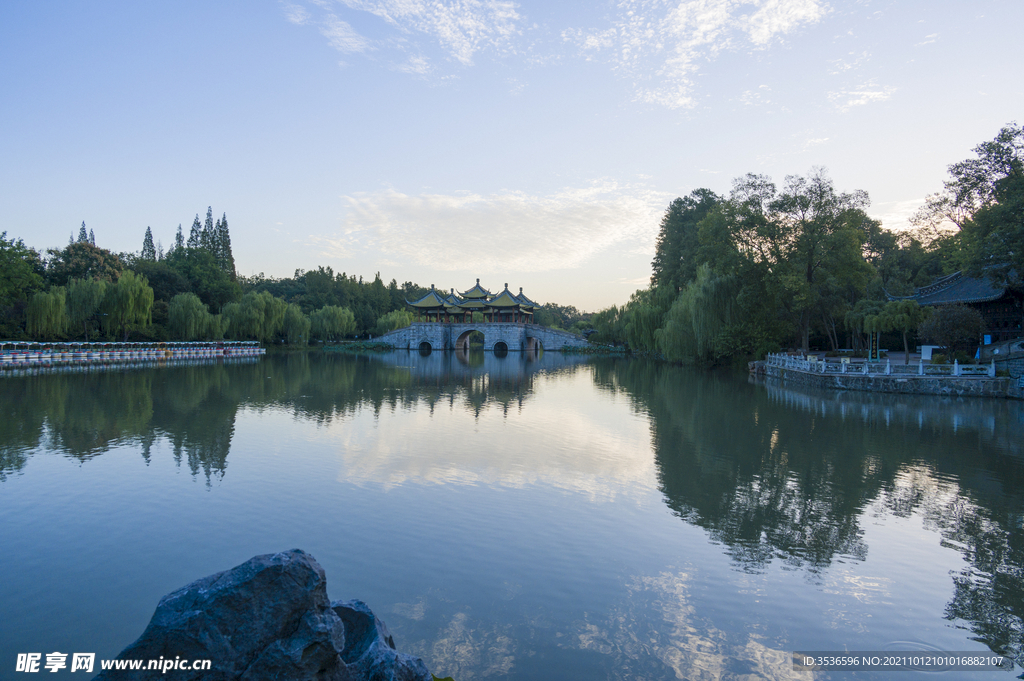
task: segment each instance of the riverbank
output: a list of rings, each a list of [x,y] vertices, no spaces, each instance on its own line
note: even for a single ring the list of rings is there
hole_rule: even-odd
[[[864,363],[859,365],[823,362],[770,354],[766,360],[750,363],[751,372],[778,380],[789,385],[809,386],[834,390],[850,390],[887,393],[966,397],[973,396],[1024,399],[1024,380],[995,375],[994,367],[971,365],[895,365],[888,362]]]

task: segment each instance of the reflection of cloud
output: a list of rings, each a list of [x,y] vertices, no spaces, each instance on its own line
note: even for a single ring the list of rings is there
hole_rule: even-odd
[[[664,572],[656,576],[636,578],[629,588],[629,595],[624,604],[613,609],[606,622],[579,622],[575,635],[579,648],[613,656],[624,678],[644,678],[652,655],[674,671],[676,678],[691,681],[737,681],[749,679],[776,680],[813,679],[813,672],[793,670],[791,652],[770,647],[747,633],[728,633],[705,621],[689,603],[689,576],[685,573]],[[652,622],[649,612],[657,612],[662,620]]]
[[[535,272],[578,267],[599,253],[624,244],[653,245],[667,194],[605,182],[582,188],[570,188],[553,195],[539,196],[519,192],[485,195],[469,193],[408,195],[393,190],[345,197],[349,205],[340,237],[311,237],[329,256],[347,257],[369,249],[393,258],[442,270],[509,270]]]
[[[476,678],[478,671],[480,676],[507,675],[514,666],[514,642],[511,636],[496,626],[490,630],[485,630],[473,622],[465,612],[459,612],[454,615],[449,623],[439,634],[430,651],[431,666],[454,678],[467,680]]]
[[[777,39],[804,25],[816,23],[826,14],[826,6],[819,0],[679,0],[668,4],[655,0],[625,0],[618,4],[619,13],[611,28],[600,30],[571,29],[563,32],[563,40],[576,44],[585,58],[592,59],[601,51],[608,51],[616,70],[633,79],[637,100],[676,108],[693,106],[693,80],[701,61],[711,60],[723,49],[764,49]]]
[[[657,490],[657,475],[650,449],[650,434],[645,421],[622,419],[612,400],[592,392],[592,371],[580,369],[571,377],[558,373],[558,379],[537,376],[529,399],[518,406],[514,436],[483,449],[451,437],[452,432],[473,432],[477,426],[475,413],[459,404],[462,398],[453,392],[451,402],[443,399],[443,408],[450,409],[451,426],[440,432],[427,409],[404,415],[402,430],[380,428],[374,418],[353,418],[335,430],[339,442],[337,450],[343,465],[341,480],[357,484],[380,484],[390,489],[412,479],[423,485],[498,485],[517,488],[539,485],[582,493],[594,501],[612,501],[624,490]],[[493,402],[482,409],[502,409]],[[373,429],[372,438],[365,431]]]

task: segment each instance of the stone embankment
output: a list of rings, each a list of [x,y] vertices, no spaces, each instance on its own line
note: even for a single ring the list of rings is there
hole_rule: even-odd
[[[926,373],[926,365],[908,367],[878,363],[864,372],[861,365],[851,365],[850,370],[839,370],[824,363],[769,355],[767,360],[749,363],[750,373],[780,380],[784,384],[816,387],[834,390],[851,390],[888,393],[934,395],[961,397],[970,396],[1024,399],[1024,378],[1002,377],[986,374],[996,372],[994,366],[985,374],[961,375]],[[957,367],[958,372],[967,368]],[[908,368],[914,371],[902,371]]]
[[[422,660],[396,651],[394,641],[385,624],[360,600],[329,602],[324,571],[312,556],[297,549],[285,552],[258,556],[232,569],[200,579],[162,598],[147,628],[140,638],[119,653],[118,660],[212,660],[211,669],[202,671],[171,670],[103,671],[94,681],[170,679],[177,681],[260,681],[265,680],[314,681],[431,681],[432,676]]]

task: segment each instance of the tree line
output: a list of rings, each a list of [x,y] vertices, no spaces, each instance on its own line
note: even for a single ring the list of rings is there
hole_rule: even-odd
[[[73,234],[65,248],[49,248],[43,254],[25,246],[23,240],[0,232],[0,338],[15,340],[142,340],[146,341],[235,339],[304,344],[312,340],[334,341],[354,337],[377,336],[412,323],[413,316],[404,302],[422,297],[429,289],[406,280],[400,287],[395,278],[385,285],[378,273],[370,280],[322,266],[309,270],[297,269],[290,278],[237,275],[226,213],[216,220],[210,207],[203,222],[197,213],[187,237],[179,224],[171,247],[166,252],[147,226],[139,252],[115,253],[96,245],[95,233],[83,223],[76,239]],[[550,305],[537,315],[537,322],[561,328],[585,327],[584,314],[572,306]]]
[[[702,188],[671,202],[661,222],[649,287],[636,291],[625,304],[592,315],[593,339],[627,345],[633,350],[687,363],[718,364],[785,348],[866,348],[869,332],[885,332],[888,342],[908,348],[912,339],[934,340],[961,353],[977,342],[982,330],[981,316],[972,308],[920,309],[914,301],[889,301],[889,296],[906,296],[942,275],[962,271],[1020,291],[1024,272],[1024,128],[1010,123],[993,140],[974,147],[975,157],[950,166],[943,191],[930,196],[913,219],[914,229],[889,231],[865,212],[870,204],[866,191],[840,192],[824,169],[816,168],[806,176],[788,176],[780,187],[767,176],[751,174],[735,179],[727,197]]]

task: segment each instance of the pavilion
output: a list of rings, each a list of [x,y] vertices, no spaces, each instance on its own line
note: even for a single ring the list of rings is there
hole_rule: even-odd
[[[486,323],[532,323],[534,312],[542,306],[528,298],[520,287],[518,295],[511,293],[506,282],[503,290],[495,294],[482,287],[478,278],[474,287],[457,295],[453,287],[447,296],[437,291],[432,283],[430,291],[418,300],[406,302],[424,321],[442,323],[472,323],[474,311],[481,313]]]

